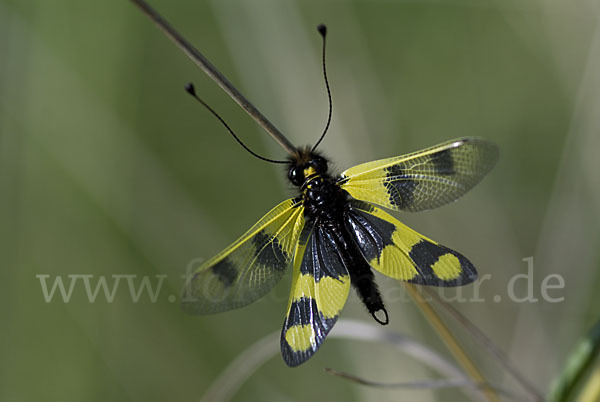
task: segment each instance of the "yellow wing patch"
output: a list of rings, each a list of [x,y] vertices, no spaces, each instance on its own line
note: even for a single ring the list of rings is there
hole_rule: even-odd
[[[356,199],[373,203],[387,208],[414,212],[438,207],[454,201],[463,195],[479,182],[494,166],[498,158],[497,146],[485,140],[476,138],[463,138],[450,141],[413,154],[369,162],[355,166],[343,172],[340,178],[340,186]]]
[[[296,201],[289,199],[276,206],[240,238],[220,253],[199,267],[195,273],[186,283],[183,294],[182,304],[185,311],[194,314],[208,314],[220,312],[244,306],[258,299],[270,290],[281,278],[287,268],[291,263],[293,254],[304,225],[304,207]]]
[[[455,255],[448,253],[439,257],[437,261],[431,266],[431,268],[436,276],[441,279],[445,281],[452,280],[459,277],[461,273],[461,264],[459,258]]]
[[[307,350],[311,348],[316,347],[315,333],[311,325],[304,325],[298,324],[290,327],[285,333],[285,342],[289,345],[293,352],[301,352]]]
[[[475,267],[462,255],[416,232],[383,211],[369,204],[353,200],[351,209],[346,214],[345,221],[346,227],[355,238],[357,246],[372,268],[387,276],[397,279],[419,284],[439,286],[459,286],[467,284],[475,280],[477,276]]]
[[[289,306],[295,302],[300,302],[302,298],[314,298],[320,312],[324,318],[334,318],[339,314],[345,302],[348,295],[349,276],[347,275],[336,278],[325,276],[317,283],[314,276],[309,274],[300,274],[291,290],[291,294]]]

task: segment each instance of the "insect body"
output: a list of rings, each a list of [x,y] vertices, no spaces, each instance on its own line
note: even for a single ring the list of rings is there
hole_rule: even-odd
[[[350,168],[337,177],[329,174],[327,160],[310,149],[298,150],[289,161],[289,181],[300,189],[299,196],[279,204],[231,246],[201,266],[187,284],[184,297],[184,308],[189,312],[197,314],[215,313],[247,305],[268,292],[279,280],[289,265],[293,266],[292,286],[281,338],[282,355],[288,365],[295,366],[304,362],[316,352],[340,315],[352,284],[367,309],[379,323],[387,324],[388,316],[374,278],[373,270],[393,278],[417,284],[439,286],[460,286],[472,282],[477,276],[475,268],[464,256],[417,233],[373,204],[400,211],[419,211],[434,208],[456,200],[480,181],[496,162],[498,153],[494,144],[479,138],[461,138],[409,155],[370,162]]]
[[[302,194],[302,201],[305,207],[306,228],[313,227],[314,243],[308,252],[318,252],[320,245],[327,241],[335,251],[338,275],[333,277],[350,277],[350,282],[356,289],[360,298],[376,320],[383,324],[387,324],[388,318],[372,272],[369,265],[356,246],[351,233],[351,229],[346,227],[345,222],[350,222],[353,206],[350,201],[351,197],[339,184],[340,178],[333,178],[328,173],[328,163],[325,158],[307,148],[298,152],[297,156],[292,157],[288,176],[293,184],[301,188]],[[382,310],[385,315],[385,321],[381,321],[374,313]],[[307,261],[304,267],[305,274],[310,274]],[[307,236],[311,235],[307,229]]]

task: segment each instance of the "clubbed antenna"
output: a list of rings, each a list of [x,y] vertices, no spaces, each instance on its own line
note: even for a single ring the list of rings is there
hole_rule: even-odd
[[[313,152],[324,138],[329,128],[331,122],[332,114],[332,100],[330,88],[327,75],[326,66],[326,39],[327,29],[324,24],[320,24],[317,28],[318,31],[322,37],[322,64],[324,80],[326,85],[327,92],[329,105],[329,109],[327,122],[324,130],[321,136],[312,149]]]
[[[187,92],[207,109],[217,118],[228,131],[243,148],[251,154],[261,160],[273,163],[289,163],[286,161],[273,160],[262,156],[256,153],[246,146],[233,131],[230,127],[219,114],[215,111],[204,101],[197,95],[193,83],[188,83],[185,87],[186,92]]]

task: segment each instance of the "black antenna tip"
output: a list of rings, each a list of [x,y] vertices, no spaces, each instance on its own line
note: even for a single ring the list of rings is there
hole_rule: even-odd
[[[322,37],[325,37],[327,33],[327,29],[326,25],[322,24],[319,24],[317,27],[318,32],[319,32]]]
[[[190,82],[185,85],[185,88],[186,92],[187,92],[193,96],[195,96],[196,95],[194,85]]]

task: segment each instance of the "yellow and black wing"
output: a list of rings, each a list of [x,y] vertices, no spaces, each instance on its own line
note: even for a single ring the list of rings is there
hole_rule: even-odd
[[[350,286],[350,278],[344,257],[336,242],[334,233],[321,226],[313,224],[310,228],[305,228],[297,247],[294,259],[293,279],[287,315],[285,319],[281,337],[281,349],[284,360],[289,366],[296,366],[304,362],[316,352],[334,325],[348,297]]]
[[[274,208],[241,237],[226,249],[202,265],[186,283],[183,294],[182,304],[185,311],[194,314],[212,314],[244,306],[256,300],[268,292],[279,281],[290,264],[301,232],[304,225],[304,208],[298,200],[288,199]]]
[[[469,260],[459,253],[435,242],[416,232],[385,212],[367,203],[352,199],[350,207],[345,213],[344,220],[347,229],[354,238],[356,245],[372,268],[389,277],[417,284],[439,286],[461,286],[474,281],[477,277],[476,269]]]
[[[450,141],[425,150],[397,157],[369,162],[355,166],[343,172],[339,180],[339,185],[353,197],[360,200],[371,202],[389,209],[415,212],[435,208],[456,200],[472,188],[492,169],[498,158],[498,149],[495,144],[479,138],[463,138]]]

